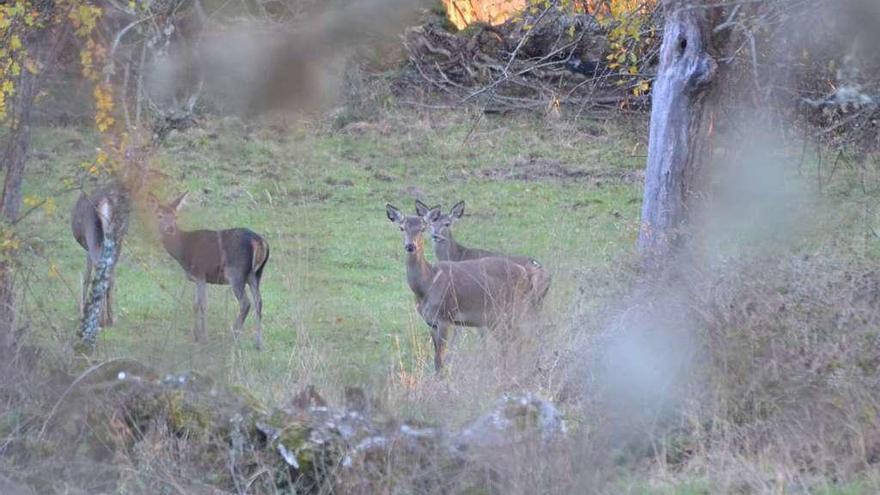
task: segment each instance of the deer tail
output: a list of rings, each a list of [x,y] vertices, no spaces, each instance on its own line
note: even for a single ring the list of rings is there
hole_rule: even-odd
[[[261,277],[263,269],[269,258],[270,251],[268,242],[261,238],[256,238],[251,240],[252,248],[252,269],[258,279]]]

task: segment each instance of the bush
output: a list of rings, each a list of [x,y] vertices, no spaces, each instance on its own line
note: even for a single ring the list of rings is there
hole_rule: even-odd
[[[586,331],[589,342],[584,348],[586,363],[568,370],[584,388],[584,430],[590,432],[594,451],[606,452],[606,465],[624,463],[629,469],[645,463],[688,479],[708,478],[715,493],[759,493],[796,487],[814,489],[825,483],[869,477],[880,461],[880,294],[880,263],[859,257],[791,256],[781,257],[748,257],[718,262],[709,269],[693,268],[693,255],[687,268],[651,283],[626,289],[630,294],[597,332]]]

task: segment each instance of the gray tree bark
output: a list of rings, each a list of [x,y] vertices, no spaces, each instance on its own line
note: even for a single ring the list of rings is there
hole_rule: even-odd
[[[106,216],[100,215],[104,235],[104,242],[100,259],[95,268],[78,333],[81,340],[80,350],[90,354],[96,347],[98,334],[100,330],[102,308],[105,304],[112,286],[113,276],[119,257],[123,240],[127,231],[130,214],[129,190],[117,181],[108,197],[109,205]]]
[[[650,123],[648,156],[638,246],[640,253],[650,266],[659,264],[683,243],[691,214],[691,206],[701,187],[701,170],[705,168],[712,129],[712,113],[706,102],[716,76],[717,65],[712,55],[712,11],[698,2],[667,0],[664,5],[666,18],[657,76],[652,91],[652,107]]]

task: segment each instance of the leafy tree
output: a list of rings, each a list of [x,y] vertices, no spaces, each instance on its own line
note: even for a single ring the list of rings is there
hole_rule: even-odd
[[[128,155],[129,138],[125,130],[118,125],[112,78],[107,70],[108,53],[107,44],[99,29],[104,13],[103,7],[86,0],[26,0],[13,2],[0,6],[0,65],[0,122],[6,130],[3,146],[3,162],[5,173],[0,211],[2,239],[0,265],[0,348],[8,351],[15,346],[17,334],[16,276],[22,243],[15,228],[22,217],[22,205],[52,207],[54,198],[22,198],[22,186],[30,144],[34,113],[40,91],[49,75],[59,64],[59,54],[72,45],[78,49],[83,78],[93,85],[95,125],[102,137],[102,145],[93,162],[86,167],[90,175],[117,179],[121,170],[122,157]],[[106,292],[101,283],[92,283],[92,305],[87,307],[84,322],[91,322],[89,314],[100,311]],[[111,241],[109,265],[104,263],[96,269],[96,281],[106,283],[107,275],[118,257],[118,252]],[[117,241],[124,228],[114,237]]]
[[[15,226],[20,219],[22,203],[22,185],[30,142],[35,103],[45,77],[56,65],[61,46],[72,37],[89,38],[102,11],[86,0],[17,0],[0,5],[0,122],[5,129],[5,141],[2,145],[2,161],[5,174],[0,205],[0,217],[2,221],[2,258],[0,262],[0,349],[7,350],[12,348],[16,339],[16,264],[21,243],[16,234]]]

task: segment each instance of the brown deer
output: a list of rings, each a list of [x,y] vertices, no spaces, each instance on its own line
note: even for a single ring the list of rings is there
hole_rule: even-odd
[[[531,278],[523,267],[505,258],[491,257],[459,262],[442,261],[432,265],[425,259],[422,235],[428,225],[422,215],[405,215],[389,203],[386,208],[388,219],[397,225],[403,233],[406,256],[407,281],[416,298],[418,312],[431,329],[431,335],[434,347],[434,364],[437,371],[443,367],[443,356],[450,329],[455,326],[488,328],[511,327],[516,323],[523,309],[529,310],[523,302],[531,290]]]
[[[428,225],[437,259],[441,261],[462,261],[479,259],[489,257],[502,257],[525,268],[532,280],[533,293],[531,295],[533,307],[539,310],[546,295],[549,290],[552,278],[539,262],[533,258],[525,256],[510,256],[483,249],[466,247],[460,244],[454,239],[451,228],[453,224],[463,216],[465,204],[463,200],[454,205],[448,214],[443,214],[440,206],[430,207],[416,199],[416,213],[425,219]]]
[[[148,201],[156,216],[162,242],[166,250],[183,268],[188,278],[196,283],[194,306],[196,317],[194,336],[196,341],[204,341],[206,337],[205,320],[207,284],[231,285],[235,296],[239,303],[239,313],[233,328],[234,335],[238,337],[250,309],[250,304],[244,287],[249,285],[254,301],[256,317],[256,348],[262,349],[262,330],[261,326],[262,306],[260,283],[264,268],[269,258],[269,245],[261,236],[248,229],[240,228],[221,230],[206,230],[184,231],[177,228],[177,215],[188,193],[186,192],[166,206],[150,194]]]
[[[82,291],[80,303],[80,314],[84,309],[87,301],[93,268],[96,268],[102,253],[104,242],[104,234],[111,216],[111,208],[112,202],[109,196],[114,192],[108,187],[98,189],[90,195],[82,193],[75,204],[72,212],[71,225],[74,238],[86,251],[86,267],[83,279]],[[112,300],[113,289],[115,284],[115,275],[111,272],[105,304],[101,310],[101,317],[100,326],[105,327],[113,325]]]

